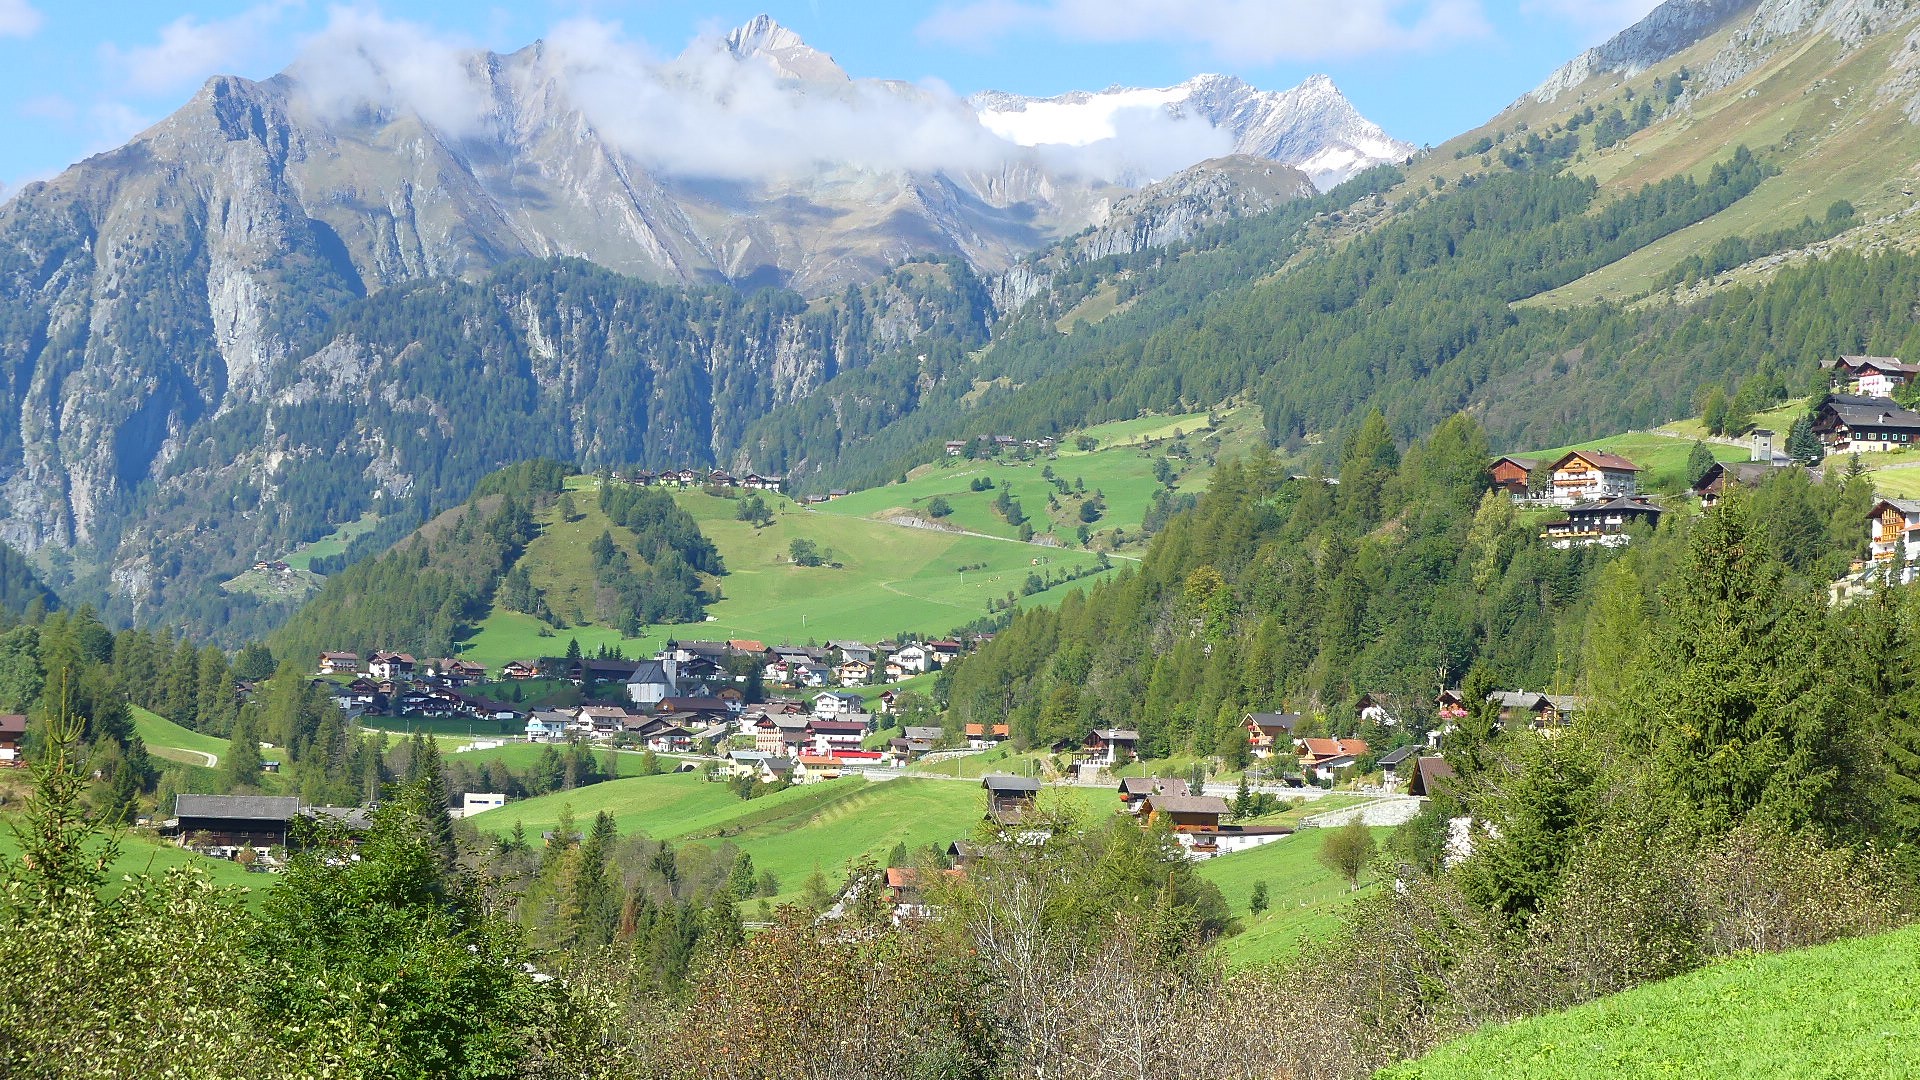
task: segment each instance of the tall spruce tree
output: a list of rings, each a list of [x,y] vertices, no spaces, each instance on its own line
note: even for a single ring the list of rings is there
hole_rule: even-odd
[[[1832,751],[1845,729],[1844,707],[1823,676],[1821,608],[1810,590],[1790,583],[1744,493],[1734,491],[1694,528],[1686,558],[1673,583],[1651,691],[1641,702],[1644,729],[1653,731],[1661,768],[1672,789],[1693,803],[1708,827],[1729,827],[1758,811],[1790,828],[1833,823],[1842,782],[1841,767]]]

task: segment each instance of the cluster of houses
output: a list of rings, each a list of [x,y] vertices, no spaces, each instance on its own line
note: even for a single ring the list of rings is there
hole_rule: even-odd
[[[1008,435],[994,435],[981,434],[968,439],[952,440],[945,442],[945,451],[948,457],[960,457],[965,455],[971,446],[990,454],[996,454],[1024,449],[1031,452],[1040,453],[1050,452],[1056,448],[1058,442],[1051,436],[1021,439]]]
[[[731,488],[777,492],[784,491],[786,478],[778,475],[765,475],[752,472],[737,476],[723,469],[698,470],[690,468],[657,472],[642,469],[628,470],[611,473],[613,482],[634,486],[658,486],[682,488]]]
[[[1491,463],[1492,486],[1519,501],[1565,508],[1565,517],[1545,523],[1541,536],[1548,545],[1563,549],[1588,545],[1621,546],[1628,542],[1627,529],[1637,521],[1655,525],[1663,509],[1638,489],[1641,466],[1620,455],[1594,450],[1573,450],[1549,461],[1510,454]],[[1812,427],[1828,454],[1897,451],[1920,443],[1920,414],[1899,405],[1891,395],[1912,384],[1920,368],[1888,357],[1845,355],[1821,364],[1833,374],[1833,391],[1816,407]],[[1771,470],[1794,464],[1791,458],[1776,448],[1773,430],[1755,429],[1749,462],[1717,463],[1693,485],[1692,494],[1711,507],[1730,486],[1758,484]],[[1876,506],[1875,543],[1881,545],[1884,531],[1879,522],[1886,508]],[[1543,471],[1547,478],[1543,491],[1535,488],[1535,477]]]
[[[630,703],[648,714],[674,710],[675,701],[715,699],[744,707],[743,676],[737,674],[743,660],[759,667],[764,685],[801,691],[889,684],[935,671],[960,656],[964,648],[958,640],[868,644],[856,641],[831,641],[826,647],[769,645],[753,640],[671,642],[652,659],[546,657],[503,664],[496,677],[503,682],[539,679],[565,680],[602,697],[611,684],[619,684]],[[364,657],[354,652],[323,652],[315,670],[342,710],[355,714],[518,720],[526,715],[512,704],[485,697],[470,690],[495,675],[486,666],[456,657],[420,661],[409,654],[382,650]],[[896,692],[887,689],[879,697],[883,712],[890,711]]]

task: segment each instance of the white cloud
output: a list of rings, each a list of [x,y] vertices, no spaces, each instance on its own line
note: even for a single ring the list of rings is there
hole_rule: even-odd
[[[58,94],[48,94],[32,97],[21,103],[16,112],[23,117],[60,123],[69,122],[77,115],[78,108],[70,99]]]
[[[736,57],[713,37],[697,42],[679,57],[664,60],[612,23],[588,19],[565,21],[547,33],[537,70],[488,72],[472,46],[414,25],[359,11],[335,10],[326,29],[307,41],[293,71],[307,104],[336,120],[365,116],[380,122],[407,110],[455,138],[483,134],[552,87],[610,146],[647,169],[663,175],[732,181],[805,180],[826,166],[871,171],[992,171],[1019,161],[1040,159],[1057,171],[1131,182],[1154,179],[1230,149],[1228,139],[1203,121],[1176,119],[1156,109],[1132,110],[1112,118],[1110,136],[1081,146],[1021,146],[988,130],[965,102],[938,82],[907,86],[865,80],[814,82],[798,88],[765,64]]]
[[[420,24],[388,18],[372,10],[332,7],[326,26],[303,42],[300,56],[289,70],[300,83],[304,101],[324,115],[341,119],[364,109],[384,110],[403,105],[443,132],[460,138],[482,132],[491,111],[491,94],[481,71],[476,68],[477,48],[463,39],[442,35]]]
[[[961,0],[944,4],[919,26],[923,37],[950,42],[982,44],[1015,33],[1038,33],[1072,41],[1108,44],[1143,43],[1181,44],[1200,48],[1221,62],[1259,64],[1417,51],[1488,35],[1490,30],[1479,0],[1094,0]]]
[[[185,15],[164,26],[154,44],[125,48],[108,43],[101,47],[102,62],[126,87],[140,94],[163,94],[194,86],[212,75],[231,72],[262,45],[268,32],[290,6],[287,0],[274,0],[225,19],[205,20]]]
[[[0,0],[0,38],[10,37],[27,38],[35,35],[44,24],[44,15],[25,0]]]

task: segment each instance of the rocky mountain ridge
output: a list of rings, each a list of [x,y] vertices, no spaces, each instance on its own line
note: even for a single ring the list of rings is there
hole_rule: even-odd
[[[1296,87],[1278,91],[1261,90],[1233,76],[1207,73],[1172,87],[1153,89],[1114,87],[1095,92],[1077,91],[1045,99],[988,91],[968,99],[989,128],[1026,146],[1052,142],[1080,146],[1110,133],[1116,111],[1157,107],[1175,119],[1201,121],[1231,140],[1231,154],[1282,163],[1300,169],[1323,191],[1373,165],[1403,161],[1416,151],[1414,145],[1395,139],[1361,114],[1326,75],[1313,75]]]

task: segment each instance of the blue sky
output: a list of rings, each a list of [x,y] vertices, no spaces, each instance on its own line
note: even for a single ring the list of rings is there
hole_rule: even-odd
[[[1400,139],[1432,144],[1479,123],[1536,84],[1559,63],[1639,18],[1656,0],[889,0],[748,0],[740,3],[651,0],[537,0],[509,5],[407,1],[347,5],[291,0],[197,0],[187,3],[51,0],[0,0],[0,198],[21,182],[51,176],[75,160],[117,145],[181,105],[210,74],[270,77],[345,24],[379,27],[421,47],[476,46],[507,52],[585,20],[663,58],[765,11],[857,76],[941,83],[962,95],[987,88],[1039,95],[1114,85],[1166,86],[1201,72],[1227,72],[1269,89],[1290,86],[1316,71],[1328,73],[1362,111]]]

